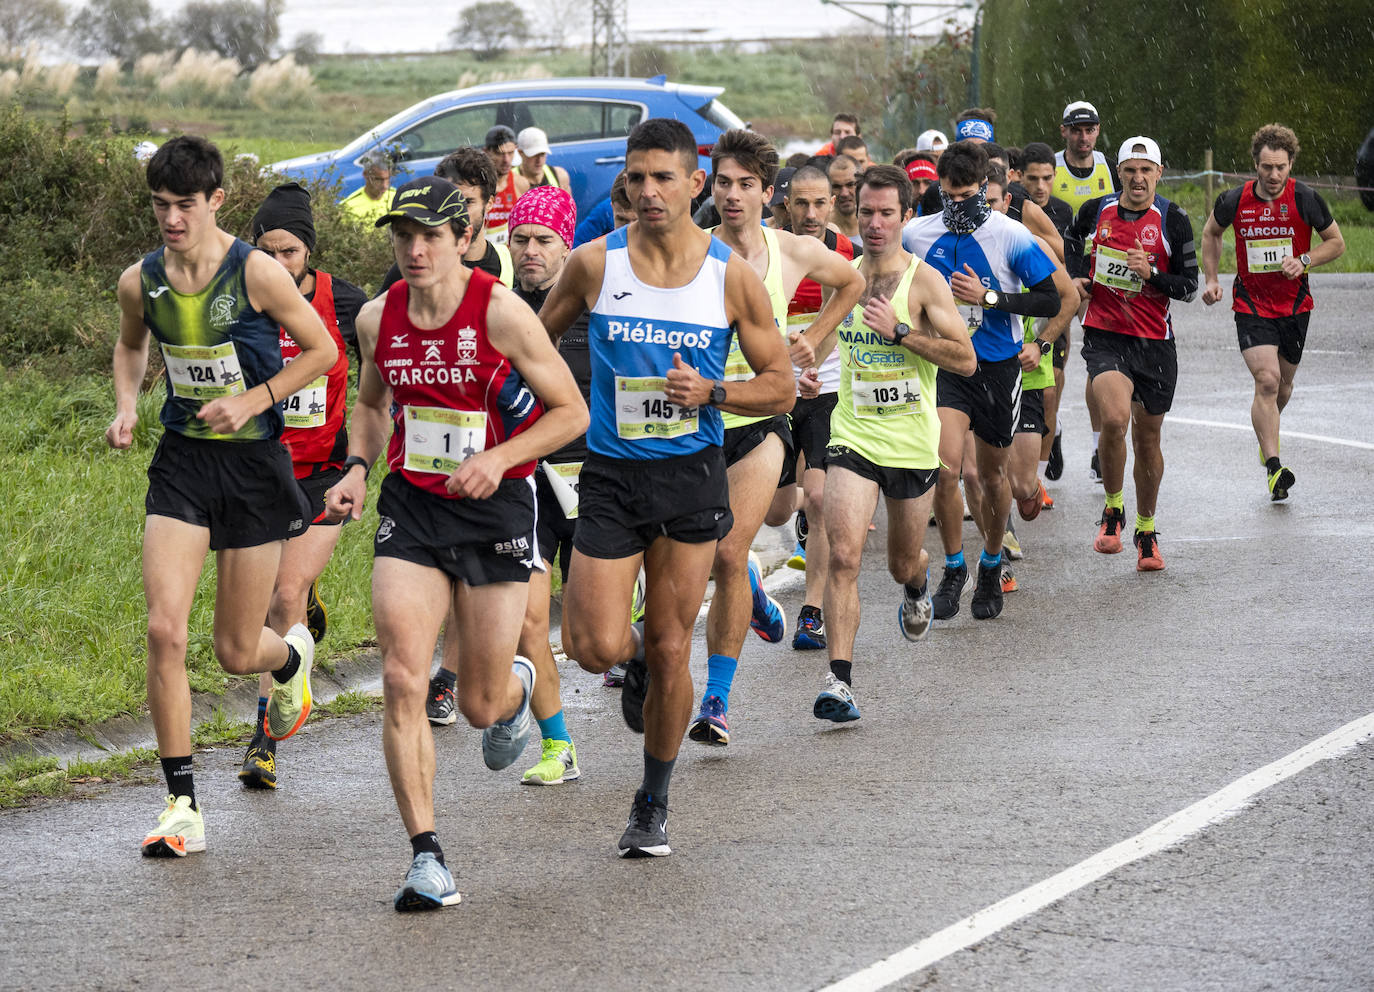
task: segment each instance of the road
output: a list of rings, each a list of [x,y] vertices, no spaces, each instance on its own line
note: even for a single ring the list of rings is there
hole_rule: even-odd
[[[881,514],[860,581],[865,613],[854,664],[861,722],[837,728],[810,716],[825,659],[749,638],[731,700],[732,744],[713,750],[685,743],[671,792],[670,859],[622,862],[613,853],[639,773],[640,742],[621,725],[616,694],[573,666],[564,669],[565,705],[585,775],[575,786],[538,790],[517,785],[534,752],[502,774],[482,767],[477,733],[461,726],[439,730],[438,829],[465,901],[438,914],[396,915],[390,901],[410,858],[380,757],[378,715],[314,722],[281,749],[282,790],[268,796],[239,790],[236,749],[197,756],[198,793],[206,811],[209,852],[177,862],[141,860],[136,843],[161,806],[161,782],[128,785],[0,813],[2,989],[280,988],[822,989],[839,982],[844,989],[1368,989],[1374,969],[1374,793],[1371,555],[1374,527],[1362,504],[1374,464],[1374,276],[1317,276],[1311,340],[1285,426],[1284,457],[1299,480],[1287,504],[1269,503],[1248,422],[1250,388],[1227,312],[1195,305],[1178,310],[1181,380],[1163,440],[1167,464],[1158,516],[1167,571],[1137,575],[1131,555],[1101,556],[1090,549],[1102,493],[1084,477],[1089,447],[1078,355],[1071,361],[1065,478],[1052,488],[1056,509],[1018,528],[1027,552],[1001,618],[978,623],[965,607],[918,646],[896,636],[897,590],[883,569]],[[1346,741],[1159,847],[1099,873],[1089,860],[1345,725],[1361,720]],[[917,969],[865,970],[970,918],[1067,871],[1075,880],[1045,906],[1010,913],[971,943],[943,936]],[[785,570],[771,578],[791,622],[801,602],[799,586]],[[703,679],[705,648],[697,641],[693,672]]]

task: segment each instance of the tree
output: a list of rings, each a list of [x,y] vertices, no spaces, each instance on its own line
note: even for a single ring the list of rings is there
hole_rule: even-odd
[[[523,11],[512,3],[488,0],[471,5],[461,11],[458,25],[450,33],[450,39],[456,47],[470,49],[478,60],[487,61],[497,57],[513,44],[523,42],[529,38],[531,32]]]
[[[61,0],[0,0],[0,45],[5,52],[15,53],[31,43],[54,38],[61,34],[66,21],[67,11]]]
[[[261,0],[261,4],[248,0],[193,0],[186,4],[177,20],[177,40],[184,46],[236,59],[246,72],[271,59],[280,37],[279,19],[285,0]]]
[[[164,46],[163,36],[165,29],[153,11],[150,0],[91,0],[73,19],[70,35],[71,42],[78,54],[89,57],[114,57],[127,68],[142,55],[161,50]]]

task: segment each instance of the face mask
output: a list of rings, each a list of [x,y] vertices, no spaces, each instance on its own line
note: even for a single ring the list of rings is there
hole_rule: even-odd
[[[992,211],[987,199],[987,185],[984,181],[975,195],[959,202],[953,201],[943,188],[939,189],[943,208],[943,222],[950,231],[957,234],[970,234],[982,225]]]

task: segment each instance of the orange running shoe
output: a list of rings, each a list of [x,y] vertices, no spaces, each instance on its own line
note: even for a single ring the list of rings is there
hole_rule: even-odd
[[[1158,533],[1154,531],[1135,531],[1133,541],[1138,550],[1137,571],[1159,571],[1165,568],[1158,542]]]
[[[1048,493],[1043,481],[1038,479],[1039,485],[1039,494],[1041,505],[1043,510],[1053,510],[1054,506],[1054,500]]]
[[[1115,508],[1104,508],[1097,537],[1094,542],[1094,549],[1100,553],[1114,554],[1122,552],[1121,534],[1124,524],[1124,510]]]

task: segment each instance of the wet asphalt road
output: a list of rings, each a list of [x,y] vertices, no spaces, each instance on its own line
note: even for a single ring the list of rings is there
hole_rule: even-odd
[[[639,773],[639,741],[621,725],[616,694],[573,666],[564,668],[564,702],[584,773],[579,784],[540,790],[516,784],[536,751],[502,774],[482,767],[477,733],[461,726],[439,730],[438,829],[465,901],[441,913],[399,916],[390,903],[410,857],[382,764],[378,715],[313,723],[281,749],[282,790],[265,796],[238,788],[236,749],[197,756],[197,790],[206,811],[209,852],[176,862],[141,860],[136,844],[161,807],[161,781],[127,785],[1,813],[0,989],[474,988],[803,990],[821,988],[1120,841],[1374,708],[1374,620],[1368,604],[1374,527],[1364,505],[1374,468],[1374,276],[1315,276],[1318,309],[1285,427],[1284,456],[1299,480],[1287,504],[1269,503],[1247,420],[1251,388],[1224,309],[1179,308],[1181,380],[1163,444],[1167,463],[1158,516],[1167,571],[1138,576],[1131,555],[1101,556],[1090,549],[1102,492],[1084,477],[1089,447],[1077,345],[1069,367],[1065,478],[1052,486],[1056,509],[1018,528],[1027,555],[1001,618],[977,623],[966,608],[917,646],[896,635],[897,590],[882,568],[882,515],[860,583],[865,614],[854,666],[861,722],[838,728],[810,716],[825,658],[749,638],[731,702],[732,744],[716,751],[686,742],[672,786],[669,859],[622,863],[613,852]],[[1275,786],[1228,820],[1114,873],[891,986],[902,989],[1369,989],[1374,971],[1374,747],[1366,743]],[[778,596],[793,623],[801,587],[783,571]],[[699,643],[693,669],[704,678],[704,649]]]

